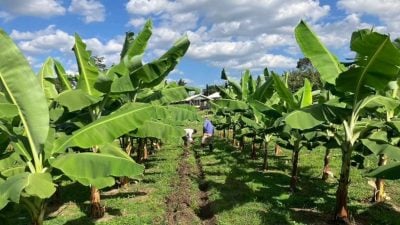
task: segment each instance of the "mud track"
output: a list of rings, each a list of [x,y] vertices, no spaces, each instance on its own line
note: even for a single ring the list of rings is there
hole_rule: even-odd
[[[207,192],[208,186],[204,178],[204,174],[198,153],[195,150],[196,165],[191,165],[188,160],[192,153],[191,148],[184,148],[184,152],[180,157],[180,161],[178,167],[178,180],[172,182],[172,187],[174,191],[166,198],[167,208],[167,225],[188,224],[192,224],[215,225],[216,223],[215,217],[211,210],[208,198],[208,194]],[[191,191],[193,180],[199,183],[198,187],[199,189]],[[195,212],[195,207],[199,207],[199,212]]]

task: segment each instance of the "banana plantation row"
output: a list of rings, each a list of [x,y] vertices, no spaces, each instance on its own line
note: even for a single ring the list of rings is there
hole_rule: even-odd
[[[350,47],[356,54],[353,61],[344,65],[328,50],[309,27],[302,20],[295,30],[295,37],[302,51],[319,73],[322,84],[321,90],[313,90],[313,85],[305,78],[303,87],[293,93],[288,87],[288,75],[282,77],[265,69],[263,76],[259,76],[254,80],[248,70],[244,72],[239,83],[229,78],[223,69],[221,77],[226,83],[226,88],[219,88],[223,99],[213,102],[213,110],[215,110],[217,127],[225,132],[233,129],[234,137],[240,142],[239,146],[243,148],[245,137],[252,139],[252,156],[255,157],[256,143],[264,146],[264,158],[263,169],[268,170],[268,161],[267,146],[271,140],[276,140],[279,145],[292,150],[292,164],[290,188],[293,193],[297,190],[299,153],[301,149],[325,148],[323,179],[327,179],[330,173],[329,162],[330,151],[340,148],[342,155],[341,170],[336,194],[335,221],[350,223],[350,215],[348,207],[348,190],[351,178],[350,174],[351,164],[363,165],[364,158],[371,155],[378,157],[378,164],[365,176],[376,177],[373,202],[385,201],[384,183],[383,179],[398,179],[400,175],[400,150],[399,146],[400,134],[398,83],[400,76],[400,38],[392,42],[388,36],[368,30],[359,30],[352,34]]]
[[[31,216],[32,224],[42,225],[48,200],[56,191],[61,179],[65,177],[91,188],[91,214],[95,219],[104,215],[104,209],[101,205],[99,190],[141,175],[145,167],[139,163],[147,157],[146,142],[177,140],[185,134],[181,126],[189,121],[199,121],[198,113],[189,106],[173,104],[186,98],[195,89],[164,81],[186,52],[190,44],[187,37],[182,37],[162,56],[147,64],[143,64],[142,57],[152,33],[152,24],[149,20],[137,36],[127,32],[119,63],[104,71],[97,67],[81,38],[76,34],[73,48],[79,71],[76,82],[72,82],[59,62],[51,58],[47,59],[36,77],[25,58],[5,32],[0,31],[0,76],[1,80],[0,115],[0,211],[11,201],[25,206]],[[383,179],[398,179],[400,175],[397,162],[400,158],[398,143],[400,135],[400,122],[397,118],[400,103],[397,95],[400,63],[400,41],[391,42],[389,36],[366,30],[353,32],[350,45],[356,56],[353,62],[343,65],[327,49],[313,32],[303,21],[295,29],[296,39],[302,51],[318,71],[323,85],[321,90],[312,90],[312,84],[306,79],[303,87],[293,94],[287,86],[287,79],[267,70],[255,80],[247,70],[238,83],[229,78],[223,69],[222,78],[228,85],[220,90],[223,98],[212,103],[217,130],[233,129],[234,137],[243,143],[245,137],[251,137],[254,143],[269,143],[272,139],[293,151],[291,190],[296,191],[299,151],[303,148],[311,149],[320,146],[326,147],[325,174],[329,174],[329,154],[332,149],[340,148],[342,152],[342,165],[336,197],[335,219],[348,222],[349,214],[347,205],[351,161],[357,159],[362,160],[366,153],[375,154],[379,159],[379,167],[367,175],[377,177],[375,201],[385,200]],[[131,156],[133,143],[138,142],[137,159],[133,160]],[[268,155],[265,148],[264,168],[268,170]],[[388,158],[393,161],[386,165]]]

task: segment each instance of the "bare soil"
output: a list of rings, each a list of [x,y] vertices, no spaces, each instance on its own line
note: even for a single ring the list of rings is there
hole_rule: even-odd
[[[179,180],[173,181],[172,186],[174,190],[166,199],[167,209],[167,225],[192,224],[197,223],[194,221],[201,221],[200,223],[204,225],[216,225],[214,216],[210,209],[206,185],[204,181],[204,176],[199,159],[196,157],[197,168],[188,162],[191,152],[187,146],[181,156],[178,168],[178,172]],[[200,182],[198,193],[193,197],[190,190],[191,188],[191,180],[194,176]],[[194,209],[199,206],[201,208],[197,214]]]

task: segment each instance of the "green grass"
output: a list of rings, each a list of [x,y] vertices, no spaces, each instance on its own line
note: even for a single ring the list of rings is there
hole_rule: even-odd
[[[266,172],[261,171],[262,161],[261,153],[258,160],[251,160],[248,152],[240,152],[231,147],[230,143],[217,139],[215,143],[216,148],[212,153],[205,151],[201,151],[201,159],[209,187],[211,206],[217,218],[218,224],[289,224],[325,224],[333,218],[333,211],[335,204],[335,194],[340,166],[341,155],[339,151],[332,152],[331,166],[336,177],[324,182],[320,179],[322,172],[324,151],[318,149],[311,152],[306,150],[301,152],[299,164],[300,168],[300,180],[298,184],[300,191],[290,195],[289,187],[291,163],[290,161],[291,151],[284,150],[283,156],[273,156],[273,146],[269,146],[271,158],[269,158],[270,170]],[[351,183],[349,191],[349,205],[356,222],[363,224],[400,224],[398,217],[400,213],[391,207],[400,203],[398,198],[400,193],[398,189],[399,182],[387,182],[387,193],[393,199],[386,204],[372,205],[368,202],[372,194],[372,189],[367,183],[368,179],[362,176],[364,171],[352,168],[351,175]]]

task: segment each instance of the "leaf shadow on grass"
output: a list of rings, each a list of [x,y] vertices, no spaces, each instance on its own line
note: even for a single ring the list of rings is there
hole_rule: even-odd
[[[82,224],[89,225],[94,225],[95,223],[94,221],[87,217],[82,217],[72,220],[70,220],[63,224],[66,225],[84,225]]]
[[[247,203],[256,202],[264,204],[267,210],[259,210],[259,215],[263,224],[292,224],[293,218],[298,222],[309,224],[326,224],[318,220],[328,221],[334,202],[334,196],[327,194],[327,190],[336,184],[323,182],[322,180],[310,177],[308,172],[312,167],[303,166],[300,168],[301,180],[299,187],[303,189],[299,192],[292,194],[289,191],[290,176],[281,171],[290,169],[291,165],[286,163],[277,164],[279,170],[270,170],[267,172],[260,172],[261,162],[258,160],[250,160],[246,151],[242,152],[236,151],[227,142],[216,140],[215,145],[216,149],[213,153],[207,152],[200,153],[202,157],[206,157],[212,154],[216,161],[224,163],[211,163],[210,166],[204,165],[205,176],[217,176],[226,175],[224,183],[208,180],[208,185],[212,192],[217,192],[219,197],[211,202],[211,208],[215,214],[234,209]],[[224,168],[223,171],[212,171],[214,165],[222,165],[225,164],[228,169]],[[275,160],[286,160],[285,156],[275,158]]]
[[[356,214],[353,216],[356,217],[357,221],[368,221],[368,224],[392,225],[400,225],[400,220],[397,218],[400,218],[400,209],[389,202],[383,202],[379,203],[371,204],[368,208],[363,210],[359,207],[355,206],[351,207],[351,211],[354,212],[361,212]]]
[[[56,215],[56,216],[50,216],[46,218],[46,221],[50,221],[56,217],[58,210],[62,211],[62,206],[70,203],[67,202],[74,202],[79,209],[85,216],[75,219],[68,221],[65,225],[91,224],[95,224],[95,220],[91,219],[89,214],[90,210],[90,205],[88,202],[90,194],[90,188],[82,185],[78,183],[71,183],[59,187],[59,201],[55,204],[51,204],[48,208],[47,216],[52,213]],[[102,190],[101,197],[102,200],[111,199],[130,198],[134,198],[144,196],[148,194],[148,193],[140,191],[123,191],[123,189],[116,189],[112,187]],[[113,208],[106,205],[105,208],[105,217],[114,217],[123,216],[120,208]],[[98,219],[102,221],[102,218]]]
[[[148,193],[141,191],[135,191],[131,192],[120,192],[113,194],[109,194],[105,195],[103,194],[101,195],[101,199],[107,199],[124,198],[133,198],[147,195]]]
[[[157,167],[159,163],[159,162],[164,161],[166,161],[166,159],[162,158],[158,158],[150,156],[148,159],[146,159],[144,163],[146,170],[153,168],[153,167]]]

